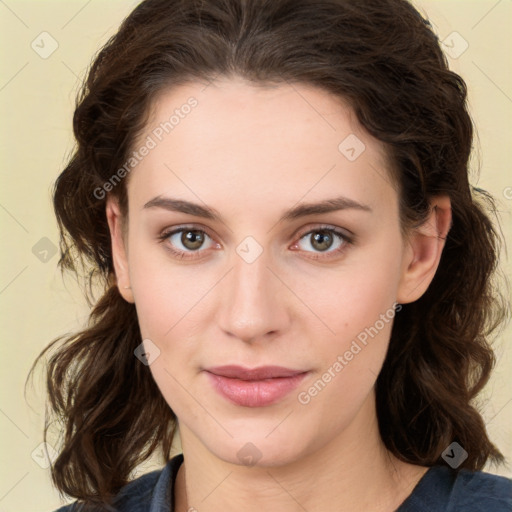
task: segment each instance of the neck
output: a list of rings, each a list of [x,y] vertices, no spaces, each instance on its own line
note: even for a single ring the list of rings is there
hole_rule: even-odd
[[[243,510],[247,512],[266,510],[279,510],[283,512],[322,512],[333,509],[346,512],[387,512],[395,510],[412,491],[428,468],[401,462],[385,448],[380,437],[376,418],[374,399],[372,394],[354,420],[343,432],[319,449],[285,465],[268,467],[247,467],[230,463],[216,457],[186,428],[180,426],[184,461],[178,473],[175,488],[175,512],[201,511],[206,512]]]

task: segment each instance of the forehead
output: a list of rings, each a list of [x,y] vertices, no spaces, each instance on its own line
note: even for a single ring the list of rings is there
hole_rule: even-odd
[[[230,204],[242,195],[248,206],[257,207],[271,199],[294,204],[305,196],[309,201],[333,196],[333,191],[372,202],[384,195],[393,196],[385,147],[363,129],[347,103],[323,90],[310,85],[285,83],[273,85],[258,85],[239,79],[223,79],[208,83],[191,82],[162,91],[153,103],[149,122],[133,148],[150,147],[131,174],[129,189],[130,200],[141,204],[155,196],[167,194],[202,200],[216,206],[225,202]]]

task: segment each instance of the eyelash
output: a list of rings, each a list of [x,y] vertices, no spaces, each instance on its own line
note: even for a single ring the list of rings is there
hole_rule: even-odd
[[[298,235],[298,242],[292,244],[295,246],[301,240],[308,235],[319,232],[325,232],[338,237],[342,240],[342,244],[340,248],[323,253],[316,253],[316,256],[308,256],[308,258],[315,260],[325,260],[332,259],[333,256],[323,256],[323,254],[335,255],[339,255],[345,251],[348,246],[354,243],[354,239],[345,233],[333,227],[322,225]],[[184,226],[177,229],[163,231],[158,237],[158,240],[162,243],[166,241],[172,236],[178,233],[193,231],[205,234],[213,240],[213,238],[206,230],[192,226]],[[166,249],[170,251],[173,255],[182,259],[187,259],[191,260],[196,259],[201,256],[195,256],[195,254],[199,254],[203,250],[191,251],[184,251],[178,250],[172,247],[171,244],[166,244]],[[309,253],[311,251],[304,251]]]

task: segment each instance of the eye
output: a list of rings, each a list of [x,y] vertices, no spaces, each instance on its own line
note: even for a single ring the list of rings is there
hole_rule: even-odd
[[[335,228],[325,226],[321,226],[300,236],[300,241],[292,246],[292,250],[298,247],[302,251],[318,253],[312,256],[313,259],[320,259],[325,258],[320,253],[327,253],[329,258],[344,252],[348,245],[352,244],[354,240],[345,233]],[[301,247],[301,240],[305,241]],[[312,248],[311,252],[308,248]]]
[[[158,238],[163,242],[167,242],[166,246],[169,251],[182,259],[193,258],[198,257],[193,253],[199,253],[201,249],[206,250],[203,246],[208,238],[213,242],[212,238],[203,230],[188,226],[173,230],[163,232]],[[220,247],[217,243],[212,245]]]

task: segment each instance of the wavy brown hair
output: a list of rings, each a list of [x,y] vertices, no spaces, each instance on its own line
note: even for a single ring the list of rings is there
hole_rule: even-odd
[[[54,340],[36,359],[52,349],[46,370],[50,416],[62,424],[63,436],[60,453],[51,469],[53,481],[61,492],[89,503],[107,503],[128,480],[135,467],[158,449],[167,461],[176,426],[176,416],[162,397],[147,366],[141,365],[132,352],[142,341],[134,305],[124,301],[116,286],[104,198],[94,193],[122,167],[145,125],[157,94],[178,84],[238,76],[257,84],[302,83],[316,86],[349,102],[362,126],[385,145],[391,164],[389,171],[399,193],[401,226],[405,232],[427,220],[430,198],[445,193],[451,198],[453,221],[435,278],[424,295],[412,304],[405,304],[394,322],[388,353],[376,384],[377,412],[381,436],[387,448],[402,461],[429,466],[441,463],[441,452],[455,440],[469,453],[460,468],[481,469],[487,461],[502,462],[504,457],[490,441],[474,400],[487,381],[495,361],[489,340],[505,317],[507,305],[494,284],[501,241],[492,218],[496,210],[490,195],[469,185],[468,175],[474,128],[467,107],[467,89],[463,78],[451,71],[430,23],[406,0],[145,0],[125,19],[120,28],[95,57],[79,95],[72,123],[78,147],[55,183],[54,206],[61,234],[61,269],[79,273],[84,267],[103,293],[92,309],[88,325],[80,332]],[[123,213],[127,214],[126,178],[109,192],[119,200]]]

